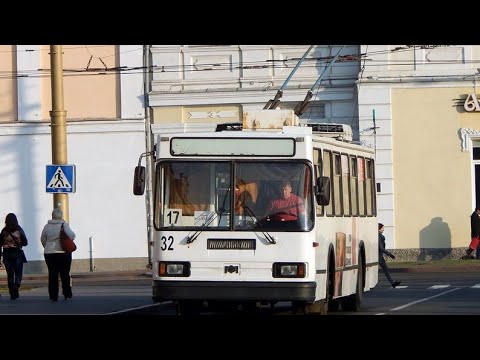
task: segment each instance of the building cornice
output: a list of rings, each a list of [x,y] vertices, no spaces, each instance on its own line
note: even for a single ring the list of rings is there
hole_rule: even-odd
[[[456,79],[446,80],[430,80],[432,79],[421,81],[398,81],[400,80],[392,81],[377,81],[379,80],[371,81],[367,81],[363,80],[357,82],[357,86],[361,87],[378,88],[386,88],[384,87],[393,88],[440,88],[467,87],[473,87],[473,80],[460,80]]]
[[[145,130],[144,119],[138,120],[110,120],[106,121],[102,120],[67,122],[67,134],[84,133],[97,133],[132,132],[144,132]],[[44,134],[51,134],[51,122],[42,122],[32,121],[29,122],[0,123],[0,136],[19,135]]]
[[[275,96],[277,90],[252,90],[236,89],[238,90],[227,89],[220,91],[216,90],[210,91],[166,93],[151,92],[149,95],[149,103],[150,107],[165,106],[201,105],[222,104],[251,103],[267,102]],[[333,88],[327,88],[314,93],[311,101],[353,100],[354,91],[350,86],[345,87]],[[307,93],[307,89],[293,89],[285,91],[281,99],[281,102],[303,101]]]

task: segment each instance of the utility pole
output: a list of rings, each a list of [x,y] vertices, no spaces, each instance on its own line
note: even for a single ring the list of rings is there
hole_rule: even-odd
[[[51,125],[52,164],[59,165],[63,165],[67,164],[67,147],[66,124],[66,116],[67,112],[64,108],[63,83],[63,70],[62,49],[62,45],[50,45],[51,78],[52,110],[50,111]],[[59,207],[63,213],[63,219],[69,223],[69,211],[68,194],[62,193],[53,193],[53,208]]]
[[[151,79],[150,72],[151,63],[150,60],[150,45],[143,45],[143,60],[144,70],[143,74],[144,86],[144,100],[145,122],[146,144],[146,150],[148,155],[146,157],[146,186],[147,230],[147,243],[148,259],[147,268],[152,270],[153,229],[153,196],[152,192],[153,186],[152,170],[154,167],[152,156],[153,146],[153,134],[152,136],[150,109],[148,97]]]
[[[372,110],[373,126],[374,143],[375,159],[376,161],[376,152],[377,148],[376,141],[376,136],[377,132],[376,131],[377,127],[376,124],[375,109]]]

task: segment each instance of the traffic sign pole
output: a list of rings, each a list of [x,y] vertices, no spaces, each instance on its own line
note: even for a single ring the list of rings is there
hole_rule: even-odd
[[[63,84],[63,70],[62,45],[50,45],[51,78],[52,98],[52,110],[50,111],[51,121],[52,163],[58,165],[67,164],[67,147],[66,124],[66,112],[64,109]],[[63,218],[67,223],[69,220],[69,211],[68,194],[62,193],[53,193],[53,208],[59,207],[63,213]]]

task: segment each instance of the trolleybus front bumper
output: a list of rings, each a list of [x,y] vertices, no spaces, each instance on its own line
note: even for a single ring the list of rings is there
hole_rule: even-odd
[[[264,301],[301,301],[312,302],[315,300],[316,282],[226,282],[220,281],[216,282],[208,281],[161,281],[155,280],[153,283],[153,300],[157,302],[176,300],[210,300],[233,301]]]

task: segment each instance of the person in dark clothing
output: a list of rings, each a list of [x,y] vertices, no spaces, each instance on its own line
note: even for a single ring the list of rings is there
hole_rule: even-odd
[[[466,251],[466,255],[465,255],[460,258],[464,260],[467,259],[474,259],[472,252],[477,249],[478,246],[480,241],[480,207],[476,207],[474,211],[471,215],[471,242],[467,250]]]
[[[24,231],[18,223],[16,215],[10,212],[6,217],[5,222],[5,226],[0,233],[0,256],[3,256],[3,261],[7,274],[7,282],[11,300],[16,300],[19,296],[19,287],[20,289],[23,273],[23,265],[26,260],[22,247],[29,245]]]
[[[393,259],[395,259],[395,257],[392,253],[385,249],[385,237],[383,234],[384,230],[384,226],[381,222],[378,225],[378,230],[379,252],[379,264],[385,274],[385,275],[393,288],[395,288],[402,283],[400,282],[402,281],[396,281],[394,282],[390,275],[386,262],[383,256],[384,254],[388,256]]]

